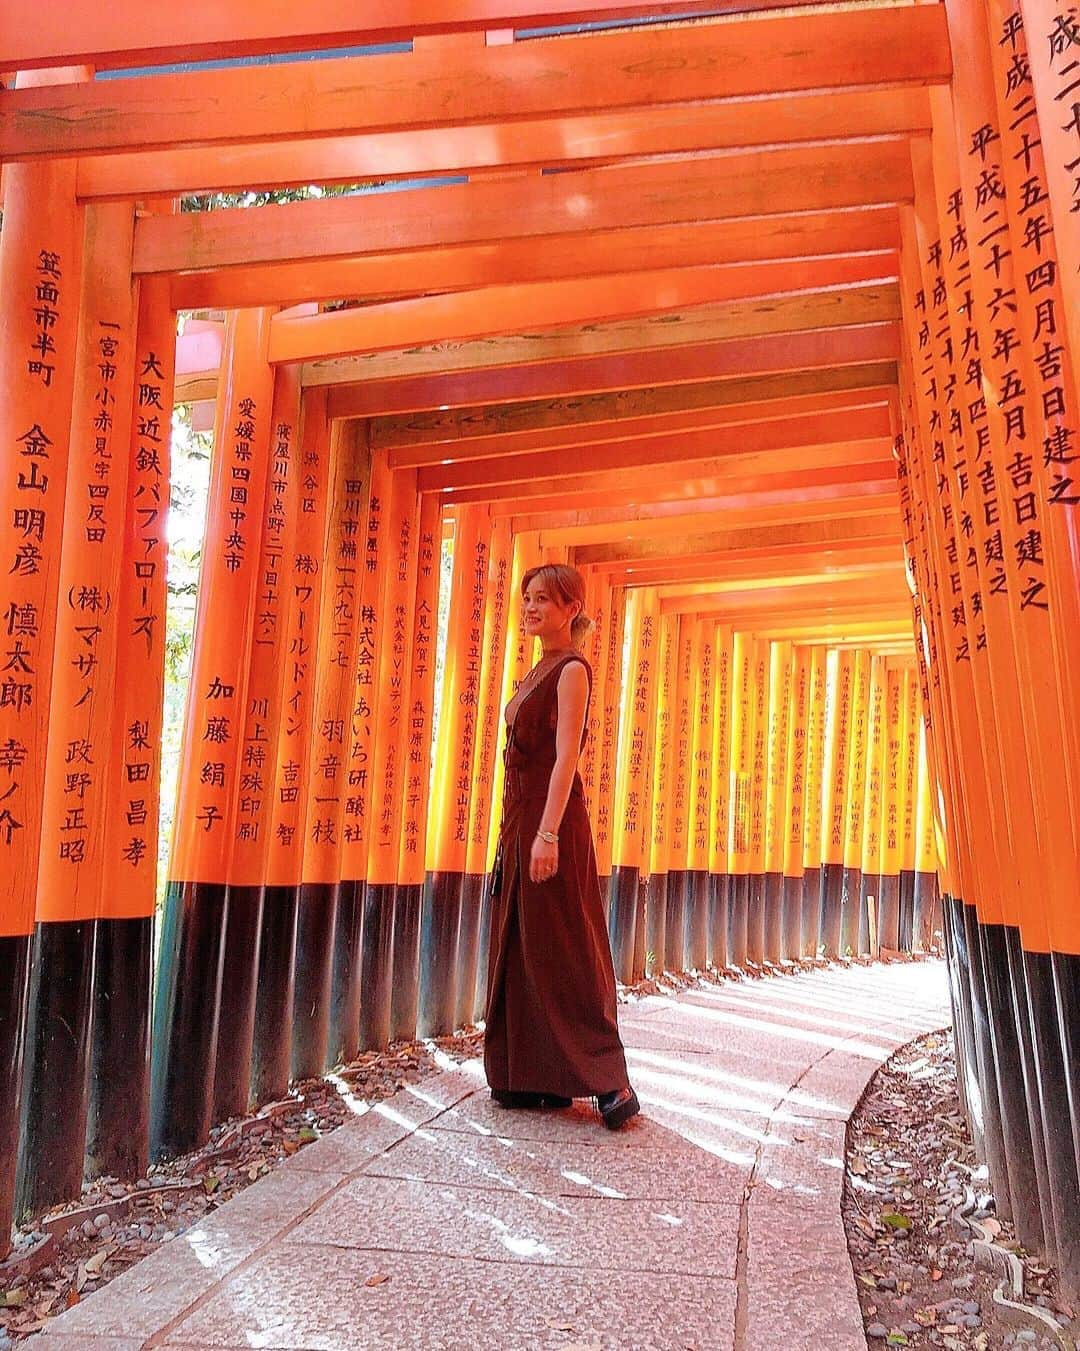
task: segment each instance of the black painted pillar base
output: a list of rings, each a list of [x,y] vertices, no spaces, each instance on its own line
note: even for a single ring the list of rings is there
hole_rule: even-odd
[[[764,953],[766,961],[778,966],[783,956],[783,875],[778,872],[767,872],[764,876]]]
[[[862,875],[860,869],[844,865],[842,872],[841,897],[841,929],[839,947],[839,955],[846,958],[855,956],[859,953],[860,933],[864,921],[865,907],[862,898]]]
[[[394,902],[395,884],[367,882],[363,887],[362,941],[360,955],[362,995],[358,1023],[359,1045],[362,1050],[383,1050],[390,1041],[392,998]]]
[[[765,903],[766,877],[764,873],[751,872],[748,876],[747,903],[747,962],[760,967],[764,965],[765,955]]]
[[[1009,1015],[1016,1030],[1018,1049],[1021,1063],[1022,1095],[1027,1114],[1042,1231],[1042,1249],[1051,1265],[1057,1265],[1057,1246],[1050,1178],[1047,1164],[1045,1124],[1043,1120],[1037,1063],[1033,1042],[1032,1020],[1020,930],[1015,925],[1003,928],[1008,975]]]
[[[984,924],[978,925],[978,936],[996,1085],[1013,1218],[1020,1241],[1031,1250],[1040,1250],[1045,1242],[1039,1203],[1039,1191],[1025,1089],[1024,1067],[1012,996],[1007,934],[1004,925]]]
[[[32,939],[30,935],[0,936],[0,1261],[6,1256],[10,1246],[10,1234],[14,1210],[14,1192],[17,1162],[20,1099]]]
[[[894,951],[910,951],[910,946],[904,947],[901,940],[900,915],[900,879],[898,874],[883,873],[879,875],[877,912],[878,940],[879,948]]]
[[[877,957],[881,946],[881,939],[878,924],[880,909],[880,873],[860,873],[859,898],[859,923],[858,944],[856,950],[857,955]],[[872,912],[873,918],[873,934],[871,934],[870,916]]]
[[[1067,996],[1064,1008],[1059,1002],[1055,975],[1076,978],[1076,958],[1066,958],[1064,963],[1047,953],[1023,952],[1032,1023],[1032,1038],[1039,1084],[1057,1252],[1057,1266],[1062,1294],[1072,1302],[1080,1297],[1080,1224],[1076,1223],[1080,1208],[1080,1166],[1077,1159],[1077,1130],[1070,1100],[1070,1078],[1075,1082],[1075,1060],[1067,1066],[1067,1048],[1062,1035],[1062,1015],[1075,1001]]]
[[[781,912],[781,959],[785,961],[798,961],[802,956],[802,942],[803,900],[804,887],[802,875],[789,875],[785,874],[782,879]]]
[[[970,989],[970,977],[967,966],[966,943],[962,922],[963,905],[959,898],[945,897],[944,902],[943,934],[945,945],[956,1048],[958,1093],[972,1132],[975,1152],[979,1160],[985,1160],[981,1103],[976,1111],[971,1100],[970,1085],[978,1085],[978,1074],[973,1046],[973,1026]]]
[[[730,962],[728,945],[729,925],[730,875],[726,873],[710,873],[709,878],[708,913],[708,938],[707,959],[708,965],[716,969],[724,969]]]
[[[333,883],[303,883],[300,888],[296,951],[291,1076],[296,1081],[320,1076],[326,1067],[331,1005],[332,966],[335,944],[335,923],[338,886]]]
[[[492,899],[490,893],[490,874],[486,874],[481,877],[481,895],[474,998],[472,1009],[464,1021],[476,1025],[483,1020],[486,1009],[490,954]]]
[[[835,959],[842,955],[843,921],[844,865],[840,863],[824,863],[822,867],[822,892],[821,941],[826,958]]]
[[[686,949],[688,970],[705,971],[708,963],[709,883],[709,874],[703,870],[692,870],[687,875]]]
[[[618,865],[612,869],[610,890],[609,935],[616,979],[625,985],[633,982],[635,936],[638,901],[639,874],[636,866]]]
[[[267,886],[264,890],[252,1045],[251,1098],[257,1105],[285,1097],[289,1085],[294,1011],[294,967],[296,950],[299,896],[298,888],[291,886]]]
[[[29,996],[21,1125],[21,1155],[17,1186],[17,1215],[26,1216],[80,1196],[84,1173],[91,1039],[95,922],[87,921],[41,923],[37,927]]]
[[[747,960],[749,878],[747,874],[733,874],[730,883],[729,934],[729,964],[736,967],[745,967]]]
[[[484,874],[465,873],[462,877],[458,939],[458,978],[455,1021],[457,1027],[463,1027],[474,1022],[481,925],[481,916],[484,882]]]
[[[645,973],[646,938],[646,909],[649,878],[639,873],[635,902],[634,934],[632,968],[632,979],[634,983],[644,979]]]
[[[357,879],[342,879],[334,889],[330,970],[330,986],[328,1012],[325,1018],[325,1038],[322,1049],[324,1068],[353,1061],[360,1050],[360,1015],[362,992],[362,948],[365,940],[364,925],[365,882]]]
[[[822,919],[824,899],[824,878],[821,866],[805,869],[803,876],[801,942],[800,953],[805,958],[817,958],[821,944]]]
[[[417,1034],[417,1022],[419,983],[419,955],[422,884],[401,884],[396,888],[393,939],[393,988],[391,1010],[391,1037],[395,1040],[412,1040]]]
[[[685,971],[687,954],[685,949],[686,915],[688,904],[688,873],[681,869],[669,869],[666,899],[665,944],[663,960],[664,969],[673,973]]]
[[[251,1065],[255,1017],[255,1005],[262,924],[263,891],[261,886],[229,886],[227,904],[229,920],[223,959],[214,1091],[214,1121],[245,1114],[250,1104]]]
[[[123,919],[103,919],[96,922],[93,1031],[85,1169],[88,1177],[112,1176],[125,1181],[143,1176],[148,1165],[150,1032],[153,947],[153,918],[147,916]]]
[[[221,975],[228,915],[226,889],[223,883],[169,882],[166,888],[154,1005],[151,1077],[150,1158],[182,1153],[205,1144],[212,1124],[213,1092]]]
[[[457,994],[457,952],[462,874],[457,872],[432,872],[426,879],[421,905],[418,1022],[418,1034],[423,1037],[446,1035],[454,1031]]]
[[[645,974],[651,978],[663,972],[666,947],[666,932],[668,877],[667,872],[651,874],[647,884],[645,919]]]
[[[985,1157],[994,1191],[998,1214],[1011,1218],[1013,1211],[1009,1181],[1008,1161],[1003,1130],[1001,1109],[995,1065],[995,1054],[990,1017],[989,996],[983,964],[977,914],[974,906],[965,904],[957,918],[964,931],[971,992],[973,1047],[977,1066],[982,1099]]]
[[[915,945],[914,928],[914,900],[915,874],[913,870],[901,870],[898,881],[898,946],[901,951],[914,952],[918,950]]]
[[[916,872],[914,876],[913,897],[913,951],[929,952],[934,944],[936,931],[942,920],[942,900],[939,895],[939,886],[936,872]]]

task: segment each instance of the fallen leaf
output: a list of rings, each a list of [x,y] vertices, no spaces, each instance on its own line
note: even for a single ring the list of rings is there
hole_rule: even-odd
[[[364,1284],[368,1287],[373,1287],[378,1286],[390,1280],[390,1275],[383,1273],[376,1273],[365,1280]]]
[[[912,1228],[912,1220],[907,1216],[897,1212],[887,1212],[881,1214],[881,1222],[893,1230],[902,1230],[906,1231]]]
[[[109,1250],[105,1248],[100,1249],[87,1259],[85,1266],[87,1273],[97,1274],[103,1266],[109,1255]]]
[[[319,1138],[317,1131],[309,1126],[305,1126],[300,1129],[299,1134],[299,1140],[301,1144],[313,1142]]]
[[[207,1194],[212,1194],[217,1190],[220,1185],[220,1180],[218,1176],[214,1174],[207,1174],[203,1179],[203,1186]]]
[[[80,1295],[78,1291],[73,1288],[69,1289],[65,1297],[65,1304],[67,1308],[73,1307],[80,1302]]]
[[[944,1274],[942,1270],[935,1268],[930,1273],[931,1281],[937,1282],[941,1280]]]
[[[26,1302],[27,1296],[26,1289],[20,1288],[8,1290],[5,1294],[2,1302],[5,1307],[16,1308],[20,1307]]]
[[[889,1332],[886,1341],[887,1345],[896,1346],[905,1346],[909,1345],[909,1341],[906,1335],[900,1331]]]
[[[849,1170],[854,1174],[858,1176],[866,1176],[868,1171],[866,1162],[861,1156],[854,1155],[849,1163]]]

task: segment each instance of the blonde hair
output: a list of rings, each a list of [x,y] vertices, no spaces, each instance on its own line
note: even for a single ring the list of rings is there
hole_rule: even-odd
[[[526,571],[521,581],[521,594],[523,598],[530,584],[536,579],[554,594],[564,606],[576,602],[580,608],[570,625],[571,640],[575,647],[581,648],[585,639],[593,627],[593,620],[585,614],[585,582],[580,572],[570,565],[550,563],[537,566]]]

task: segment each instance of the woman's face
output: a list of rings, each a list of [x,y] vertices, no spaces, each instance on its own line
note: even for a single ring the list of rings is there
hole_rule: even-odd
[[[560,598],[546,585],[537,578],[529,583],[523,598],[523,620],[526,633],[543,641],[561,635],[568,635],[571,622],[579,607],[575,603],[563,604]]]

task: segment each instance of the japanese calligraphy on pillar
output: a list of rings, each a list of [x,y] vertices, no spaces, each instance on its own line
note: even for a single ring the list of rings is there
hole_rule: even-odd
[[[359,499],[355,518],[351,510],[345,527],[355,543],[360,522],[364,530],[359,542],[361,567],[351,603],[357,613],[352,688],[345,729],[346,740],[343,779],[341,874],[345,878],[362,881],[367,875],[368,854],[374,843],[372,819],[381,808],[379,776],[372,774],[376,713],[383,693],[378,678],[383,644],[390,635],[385,582],[392,574],[390,558],[396,528],[392,503],[393,479],[385,451],[377,451],[371,456],[370,481],[365,513]]]
[[[382,564],[376,695],[374,701],[377,711],[372,732],[372,820],[370,828],[367,879],[380,885],[399,881],[400,838],[408,743],[408,694],[410,679],[410,652],[413,634],[413,605],[416,589],[419,510],[415,469],[394,471],[388,508],[385,556]]]
[[[155,902],[160,780],[160,752],[164,683],[167,530],[170,466],[170,437],[175,355],[175,323],[165,279],[145,278],[140,282],[126,507],[117,628],[117,670],[123,674],[113,690],[116,707],[113,729],[112,780],[107,798],[108,842],[103,888],[111,898],[111,912],[116,918],[152,915]]]
[[[731,711],[733,664],[733,635],[729,628],[717,625],[714,636],[715,672],[713,760],[711,812],[710,871],[723,874],[727,870],[729,802],[730,798]]]
[[[267,473],[273,371],[267,361],[270,311],[245,310],[229,316],[223,360],[231,378],[220,381],[205,542],[200,576],[194,656],[185,729],[185,756],[180,776],[171,881],[225,882],[233,841],[233,815],[241,753],[252,623],[259,583],[259,530]]]
[[[502,714],[499,699],[505,655],[511,563],[511,539],[509,518],[501,518],[495,522],[491,533],[485,607],[481,687],[478,705],[478,720],[472,776],[472,797],[466,871],[475,874],[483,873],[486,867],[493,800],[494,769]]]
[[[605,671],[602,693],[603,717],[595,814],[595,829],[598,869],[601,875],[609,875],[612,844],[612,804],[615,788],[614,764],[619,722],[622,641],[624,620],[625,589],[613,586],[609,594]]]
[[[423,496],[418,526],[417,566],[408,701],[408,726],[401,848],[401,882],[416,886],[423,881],[429,780],[430,776],[434,683],[436,624],[440,570],[441,517],[438,499],[431,494]]]
[[[31,173],[31,166],[10,166],[3,233],[0,237],[0,290],[5,298],[0,323],[0,379],[5,394],[0,404],[0,534],[4,555],[0,563],[3,654],[0,664],[0,858],[12,892],[0,909],[0,935],[29,933],[33,927],[42,813],[42,768],[46,754],[67,455],[73,383],[82,219],[74,204],[74,165]]]
[[[331,493],[320,611],[314,713],[308,773],[303,878],[306,882],[329,884],[339,881],[345,795],[362,784],[349,785],[346,761],[350,752],[352,711],[356,703],[356,655],[360,612],[361,530],[367,514],[369,487],[369,455],[352,423],[334,423],[330,430]],[[363,765],[350,767],[354,776],[366,775]]]
[[[38,917],[46,921],[93,918],[101,901],[105,830],[105,791],[112,740],[113,688],[116,676],[116,638],[129,456],[134,334],[133,286],[126,263],[134,223],[130,206],[94,206],[87,214],[87,240],[76,363],[53,671],[39,882]]]
[[[702,621],[697,667],[698,673],[697,695],[695,703],[692,754],[692,799],[690,867],[702,870],[708,870],[711,821],[710,810],[711,805],[715,666],[714,638],[716,630],[711,622]]]
[[[272,886],[293,886],[301,880],[309,760],[310,756],[322,581],[325,574],[323,554],[326,533],[329,490],[329,445],[325,413],[326,391],[314,389],[304,394],[298,434],[294,433],[293,478],[297,495],[296,522],[289,554],[285,559],[286,625],[282,646],[282,687],[266,863],[266,882]]]
[[[288,640],[288,624],[302,468],[298,438],[300,384],[298,367],[277,367],[270,416],[269,461],[261,520],[258,588],[254,608],[250,658],[240,750],[236,805],[233,822],[234,843],[229,879],[234,885],[253,886],[263,883],[271,835]]]

